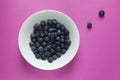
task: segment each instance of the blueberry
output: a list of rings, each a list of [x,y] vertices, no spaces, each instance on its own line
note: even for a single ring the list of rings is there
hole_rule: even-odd
[[[52,53],[56,52],[55,51],[53,48],[49,51]]]
[[[55,42],[55,41],[54,37],[52,37],[50,38],[51,42]]]
[[[101,11],[100,9],[99,14],[100,17],[104,17],[105,13],[102,9]]]
[[[46,30],[44,33],[44,36],[48,36],[48,32]]]
[[[53,62],[53,58],[51,57],[49,57],[48,60],[48,62],[52,63]]]
[[[56,54],[58,58],[61,57],[61,53],[59,52],[56,53]]]
[[[57,35],[61,35],[61,30],[60,29],[57,31]]]
[[[40,52],[37,54],[41,55],[44,53]]]
[[[65,36],[65,39],[69,39],[69,36]]]
[[[69,36],[69,31],[66,29],[64,34],[67,36]]]
[[[52,44],[52,48],[56,48],[56,45],[54,44]]]
[[[47,51],[47,52],[44,53],[44,55],[48,57],[51,56],[51,53]]]
[[[54,33],[52,33],[51,32],[50,37],[55,37]]]
[[[49,40],[48,45],[51,45],[53,43],[50,41]]]
[[[34,39],[35,38],[35,34],[33,32],[30,36],[31,39]]]
[[[42,46],[44,47],[48,44],[46,42],[42,42]]]
[[[45,55],[41,55],[41,58],[42,60],[46,60],[47,57]]]
[[[39,36],[44,37],[44,33],[43,32],[39,34],[41,35]]]
[[[72,44],[70,43],[72,42],[68,39],[66,39],[65,43],[68,45]]]
[[[90,22],[87,23],[87,28],[90,29],[92,28],[92,23]]]
[[[52,47],[52,45],[47,45],[46,47],[49,51]]]
[[[39,37],[39,33],[35,33],[35,37],[39,38],[37,37]]]
[[[43,52],[44,50],[42,46],[41,45],[38,49],[38,51]]]
[[[59,29],[60,29],[61,25],[60,23],[57,23],[56,28]]]
[[[38,51],[36,50],[33,51],[34,54],[38,54]]]
[[[40,25],[38,29],[40,32],[42,30],[42,26]]]
[[[31,48],[32,51],[35,51],[36,49],[35,45],[34,47],[33,45]]]
[[[53,60],[56,60],[58,58],[56,57],[58,56],[54,55],[52,56]]]
[[[62,37],[60,40],[61,44],[62,43],[65,41]]]
[[[56,40],[59,41],[60,39],[59,35],[58,37],[57,35]]]
[[[56,51],[61,51],[61,49],[58,45],[56,48]]]
[[[44,37],[45,42],[46,41],[49,41],[49,37]]]
[[[44,49],[44,52],[48,51],[48,48],[46,46]]]
[[[35,57],[38,59],[40,59],[41,55],[40,57],[40,54],[35,54]]]
[[[41,21],[40,25],[43,27],[46,26],[46,22],[44,21],[45,20]]]
[[[36,39],[34,39],[30,40],[34,43],[36,42]]]
[[[55,29],[51,28],[50,27],[49,32],[54,32],[54,30]]]
[[[70,47],[67,45],[64,46],[66,50]]]
[[[43,38],[38,38],[38,42],[43,42]]]
[[[48,26],[45,26],[44,29],[46,32],[48,30]]]
[[[57,40],[56,45],[60,45],[60,41],[59,43]]]
[[[37,41],[35,44],[35,47],[39,47],[40,45]]]
[[[60,27],[63,32],[65,30],[65,26],[64,25],[60,25],[62,26]]]
[[[57,33],[55,31],[54,34],[55,38],[57,35]]]
[[[64,48],[64,44],[63,43],[59,45],[61,46],[59,47]]]
[[[39,24],[37,22],[34,26],[34,28],[36,31],[39,27]]]
[[[31,42],[29,43],[30,47],[34,45],[34,44],[35,43]]]
[[[62,49],[61,52],[63,54],[65,54],[66,50],[67,49]]]
[[[60,38],[64,38],[63,34],[62,36],[61,34]]]
[[[55,26],[57,24],[57,20],[55,19],[53,19],[52,22]]]
[[[48,19],[47,22],[48,25],[52,25],[52,20]]]

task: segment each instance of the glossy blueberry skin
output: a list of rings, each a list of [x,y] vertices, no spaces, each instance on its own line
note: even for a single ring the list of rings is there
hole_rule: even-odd
[[[56,54],[58,58],[61,57],[61,53],[59,52],[56,53]]]
[[[40,25],[43,27],[46,26],[46,22],[44,21],[45,20],[41,21]]]
[[[36,42],[35,45],[35,47],[39,47],[40,45],[40,43]]]
[[[53,58],[51,57],[49,57],[48,60],[49,63],[52,63],[53,62]]]
[[[56,47],[56,51],[61,51],[61,49],[58,45],[58,47]]]
[[[55,26],[57,23],[58,23],[56,19],[53,19],[52,22]]]
[[[39,29],[39,24],[37,22],[34,26],[34,29],[37,30]]]
[[[60,23],[57,23],[56,28],[59,29],[60,29],[61,25]]]
[[[44,50],[42,46],[41,45],[38,49],[38,51],[43,52]]]
[[[67,49],[62,49],[61,52],[63,54],[65,54],[66,50]]]
[[[38,60],[39,59],[41,58],[40,54],[35,54],[35,56]]]
[[[38,38],[38,42],[41,42],[39,43],[43,42],[43,38]]]
[[[48,25],[52,25],[52,23],[53,25],[52,20],[48,19],[47,22]]]
[[[31,48],[32,51],[35,51],[36,49],[35,45],[34,47],[33,45]]]
[[[60,39],[59,35],[58,37],[57,35],[56,40],[59,41]]]
[[[49,37],[44,37],[44,41],[49,41]]]
[[[45,55],[41,55],[41,58],[42,60],[46,60],[47,58]]]
[[[55,59],[59,58],[55,55],[52,56],[53,60],[57,60]]]
[[[42,42],[41,44],[44,48],[47,44],[46,42]]]
[[[35,44],[32,42],[29,43],[30,47],[31,47]]]

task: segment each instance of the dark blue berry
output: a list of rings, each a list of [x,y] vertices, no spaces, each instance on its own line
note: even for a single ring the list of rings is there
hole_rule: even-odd
[[[41,55],[44,53],[40,52],[37,54]]]
[[[46,47],[49,51],[52,47],[52,45],[47,45]]]
[[[65,43],[68,45],[72,44],[70,43],[72,42],[68,39],[66,39]]]
[[[41,58],[42,60],[46,60],[47,57],[45,55],[41,55]]]
[[[31,48],[32,51],[35,51],[36,49],[35,45],[34,47],[33,45]]]
[[[46,42],[42,42],[42,46],[44,47],[48,44]]]
[[[90,29],[92,28],[92,23],[90,22],[87,23],[87,28]]]
[[[43,38],[38,38],[38,42],[43,42]]]
[[[65,30],[65,26],[64,25],[60,25],[62,26],[60,27],[63,32]]]
[[[56,48],[56,51],[61,51],[61,49],[58,45]]]
[[[46,32],[48,30],[48,26],[45,26],[44,29]]]
[[[39,37],[39,33],[35,33],[35,37]]]
[[[53,49],[51,49],[50,52],[53,53],[56,51]]]
[[[56,45],[54,44],[52,44],[52,48],[56,48]]]
[[[57,35],[61,35],[61,30],[60,29],[57,31]]]
[[[55,19],[53,19],[52,22],[55,26],[57,24],[57,20]]]
[[[66,50],[67,49],[62,49],[61,52],[63,54],[65,54]]]
[[[29,43],[30,47],[34,45],[34,44],[35,43],[31,42]]]
[[[64,44],[63,43],[59,45],[61,46],[59,47],[64,48]]]
[[[42,46],[41,45],[38,49],[38,51],[43,52],[44,50]]]
[[[39,47],[40,45],[40,43],[36,42],[35,45],[35,47]]]
[[[34,39],[35,38],[35,34],[33,32],[30,36],[31,39]]]
[[[44,55],[48,57],[51,56],[51,53],[47,51],[47,52],[44,53]]]
[[[40,33],[40,36],[43,37],[44,37],[44,33]]]
[[[64,35],[69,36],[69,32],[66,28]]]
[[[36,50],[33,51],[34,54],[38,54],[38,51]]]
[[[64,38],[63,34],[62,36],[61,34],[60,38]]]
[[[54,32],[54,30],[55,29],[51,28],[50,27],[49,32]]]
[[[59,43],[57,40],[56,45],[60,45],[60,41]]]
[[[100,9],[99,14],[100,17],[104,17],[105,13],[102,9],[101,11]]]
[[[56,53],[56,54],[58,58],[61,57],[61,53],[59,52]]]
[[[38,59],[40,59],[41,55],[40,57],[40,54],[35,54],[35,57]]]
[[[46,41],[49,41],[49,37],[44,37],[45,42]]]
[[[62,43],[65,41],[62,37],[60,40],[61,44]]]
[[[57,23],[56,28],[59,29],[60,29],[61,25],[60,23]]]
[[[49,57],[48,60],[48,62],[52,63],[53,62],[53,58],[51,57]]]
[[[36,39],[34,39],[30,40],[34,43],[36,42]]]
[[[54,55],[52,56],[53,60],[56,60],[58,58],[56,57],[58,56]]]
[[[37,30],[38,30],[39,26],[40,25],[36,23],[34,26],[34,29]]]
[[[47,22],[48,25],[52,25],[52,20],[48,19]]]
[[[60,39],[59,35],[58,37],[57,35],[56,40],[59,41]]]
[[[67,45],[64,46],[66,50],[70,47]]]
[[[46,26],[46,22],[45,21],[41,21],[40,25],[43,27]]]
[[[46,30],[44,33],[44,36],[48,36],[48,32]]]

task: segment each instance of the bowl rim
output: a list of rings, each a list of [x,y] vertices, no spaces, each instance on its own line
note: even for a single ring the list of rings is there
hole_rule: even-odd
[[[59,69],[65,66],[71,62],[73,60],[77,53],[80,46],[80,35],[79,30],[77,26],[71,17],[70,17],[65,13],[61,11],[57,10],[49,9],[44,9],[46,10],[41,10],[33,13],[26,18],[23,22],[19,30],[18,37],[18,46],[20,53],[26,62],[33,66],[34,67],[40,70],[49,70],[47,71],[55,70]],[[77,48],[75,52],[75,55],[69,60],[70,61],[64,64],[64,65],[53,69],[52,67],[52,69],[48,69],[44,68],[46,69],[38,67],[30,63],[25,57],[24,55],[23,57],[22,48],[20,46],[20,34],[22,30],[24,24],[32,17],[36,15],[41,13],[42,12],[48,12],[46,11],[50,11],[59,13],[64,15],[72,21],[75,26],[74,26],[76,29],[77,34],[79,35],[78,40],[78,44],[76,48]]]

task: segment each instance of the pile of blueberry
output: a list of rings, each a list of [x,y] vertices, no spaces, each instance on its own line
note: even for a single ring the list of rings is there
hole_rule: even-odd
[[[55,60],[63,55],[68,49],[71,43],[70,39],[69,38],[69,32],[67,28],[62,24],[60,23],[55,19],[47,19],[49,20],[45,21],[44,20],[39,23],[41,24],[35,24],[33,28],[34,28],[32,34],[31,33],[30,38],[31,40],[29,44],[30,46],[32,51],[37,59],[45,60],[49,60],[47,61],[51,63]]]

